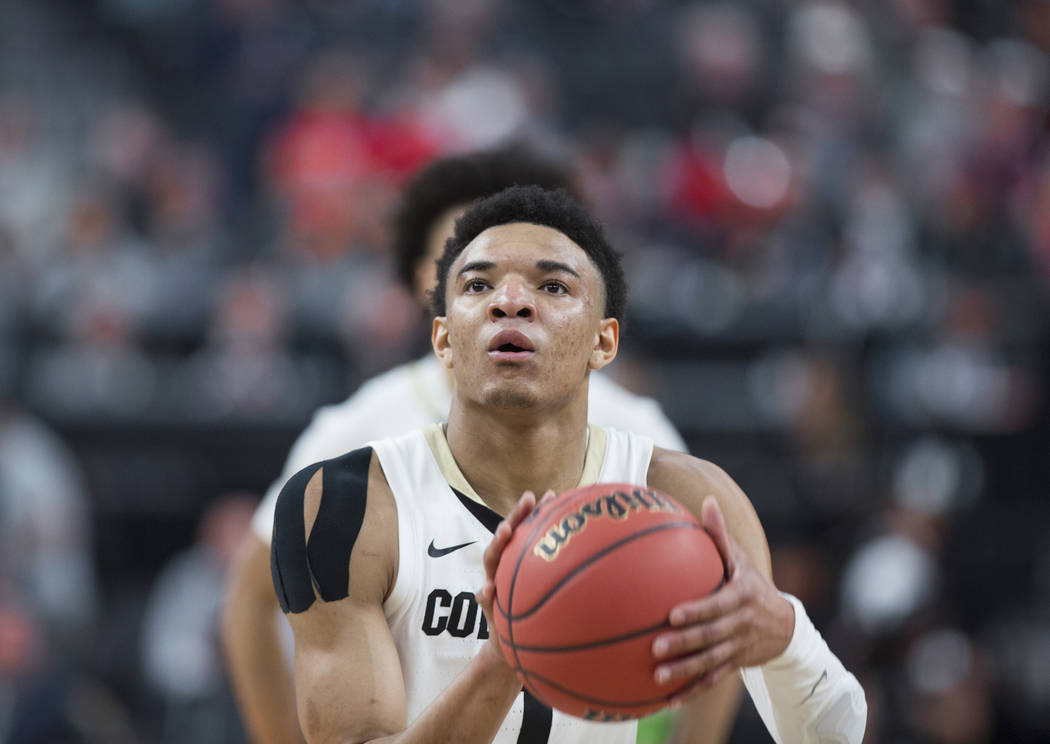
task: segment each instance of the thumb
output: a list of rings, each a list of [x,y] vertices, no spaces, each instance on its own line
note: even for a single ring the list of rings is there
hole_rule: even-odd
[[[725,566],[727,579],[731,576],[735,568],[734,553],[731,538],[726,527],[725,522],[716,498],[708,495],[702,502],[701,511],[701,522],[703,527],[712,539],[721,556]]]

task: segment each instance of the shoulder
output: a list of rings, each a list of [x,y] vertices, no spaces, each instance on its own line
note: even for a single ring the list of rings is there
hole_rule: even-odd
[[[714,463],[703,459],[657,446],[654,447],[649,469],[650,485],[659,488],[669,488],[682,489],[692,493],[698,491],[717,494],[724,493],[730,498],[744,497],[742,492],[725,470]]]
[[[393,574],[396,569],[396,512],[388,485],[372,449],[365,447],[328,460],[315,463],[298,471],[282,487],[276,503],[271,551],[271,571],[278,599],[284,612],[297,613],[307,610],[318,600],[333,602],[345,598],[353,591],[357,597],[382,600],[393,581]]]
[[[447,415],[448,386],[440,369],[435,372],[434,365],[429,359],[422,359],[400,365],[363,383],[355,393],[341,403],[324,407],[317,412],[301,438],[312,441],[322,441],[334,436],[354,437],[355,444],[418,427]]]
[[[431,420],[419,411],[412,370],[418,361],[396,367],[365,382],[355,393],[340,403],[322,407],[314,415],[310,423],[297,439],[292,448],[288,464],[291,470],[297,470],[310,463],[331,457],[346,450],[348,446],[357,447],[368,441],[419,426]]]
[[[745,493],[728,473],[715,463],[685,454],[655,446],[648,471],[648,485],[674,497],[700,519],[703,500],[712,495],[717,501],[730,533],[763,572],[770,575],[770,561],[768,544],[758,515]]]
[[[589,387],[589,419],[598,425],[609,426],[622,431],[630,431],[648,436],[658,445],[683,452],[687,449],[684,441],[656,400],[636,394],[619,385],[603,373],[593,373],[591,377]]]
[[[359,386],[355,392],[342,402],[318,409],[309,428],[327,428],[351,418],[359,417],[361,413],[389,403],[394,400],[401,400],[405,395],[410,393],[412,388],[413,368],[419,362],[413,362],[400,365],[367,380]]]

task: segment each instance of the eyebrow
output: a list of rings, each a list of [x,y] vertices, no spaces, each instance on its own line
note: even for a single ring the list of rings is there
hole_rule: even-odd
[[[580,276],[577,271],[567,264],[557,261],[547,259],[543,259],[536,262],[536,267],[543,272],[553,272],[557,271],[564,272],[576,277]],[[486,271],[495,268],[496,264],[491,261],[484,261],[483,260],[468,262],[458,271],[457,277],[473,271]]]
[[[474,261],[466,263],[458,272],[457,277],[473,271],[484,271],[493,269],[495,266],[494,262],[488,261]]]
[[[536,265],[541,271],[548,272],[558,271],[567,273],[578,278],[581,275],[569,265],[557,261],[549,260],[539,260]]]

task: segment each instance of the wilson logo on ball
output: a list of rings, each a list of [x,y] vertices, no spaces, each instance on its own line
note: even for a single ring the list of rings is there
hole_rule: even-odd
[[[624,520],[632,513],[637,511],[658,512],[682,512],[681,506],[651,489],[635,488],[629,491],[621,490],[602,495],[590,501],[583,503],[579,509],[567,515],[558,523],[550,527],[544,535],[536,543],[533,549],[535,555],[547,561],[554,561],[564,546],[576,535],[584,531],[590,520],[604,516],[617,520]]]

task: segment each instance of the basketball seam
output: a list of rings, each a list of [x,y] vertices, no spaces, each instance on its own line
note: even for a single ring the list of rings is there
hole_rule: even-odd
[[[639,532],[633,533],[607,546],[580,563],[548,590],[546,594],[540,598],[532,608],[520,614],[512,615],[498,607],[500,613],[508,620],[508,630],[512,621],[521,620],[530,616],[537,611],[568,582],[580,573],[610,553],[634,541],[660,531],[676,528],[682,528],[702,530],[701,526],[693,522],[682,520],[667,522],[649,527]],[[517,573],[516,569],[512,582],[516,579]],[[511,594],[513,595],[514,583],[512,583]],[[510,600],[507,609],[512,609]]]
[[[515,645],[516,650],[538,653],[567,652],[585,650],[604,645],[608,645],[633,639],[646,634],[670,627],[668,620],[663,622],[613,637],[576,644],[560,646],[537,646]],[[500,640],[509,642],[509,640],[500,635]]]
[[[507,613],[499,605],[497,592],[497,608],[507,619],[507,627],[510,647],[514,656],[514,665],[517,671],[524,674],[524,670],[513,642],[513,622],[509,613],[513,608],[513,598],[516,585],[516,579],[528,548],[536,534],[543,528],[544,524],[543,520],[537,519],[536,523],[524,544],[515,566],[507,599]],[[570,500],[576,496],[572,491],[568,491],[553,499],[548,508],[553,510],[558,503],[564,500]],[[539,508],[541,504],[537,504],[533,513]]]
[[[556,507],[562,506],[561,502],[566,501],[572,501],[576,494],[571,490],[559,494],[544,505],[538,504],[525,519],[526,522],[534,517],[542,506],[546,509],[553,509]],[[513,590],[514,579],[518,579],[518,569],[526,551],[525,551],[518,557],[518,561],[514,568],[514,574],[510,579],[510,586]],[[500,595],[496,594],[496,601],[491,604],[505,617],[509,617],[506,610],[503,609],[503,602],[500,601]],[[525,542],[526,549],[532,543],[532,539],[540,526],[534,527]],[[507,600],[507,608],[510,609],[510,598],[508,595]],[[610,487],[624,484],[615,484],[608,484]]]

